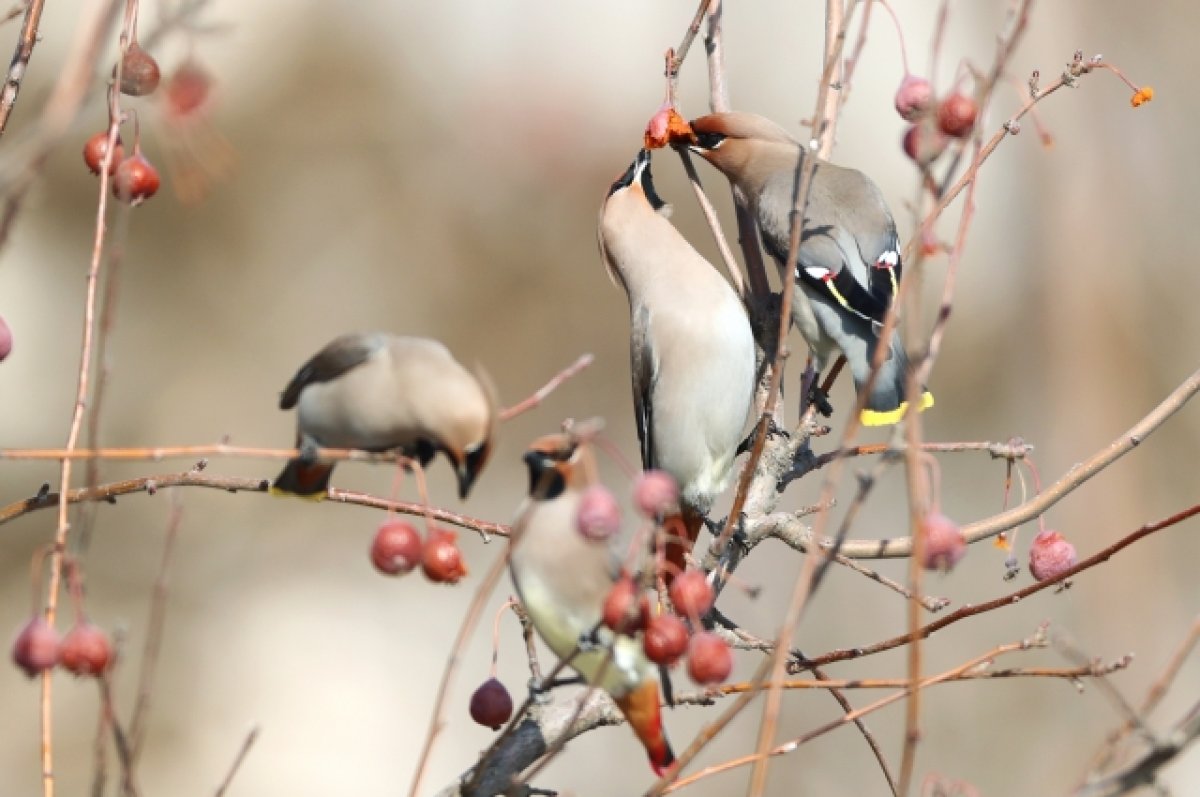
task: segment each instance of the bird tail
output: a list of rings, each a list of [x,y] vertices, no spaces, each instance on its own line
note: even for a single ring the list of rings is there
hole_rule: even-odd
[[[333,465],[328,463],[306,462],[300,458],[290,460],[270,488],[271,493],[277,495],[293,495],[320,500],[324,498],[328,489]]]
[[[676,574],[686,568],[686,557],[691,551],[704,523],[703,515],[687,507],[682,507],[680,514],[666,517],[663,522],[663,529],[666,535],[666,541],[664,547],[664,557],[668,565],[662,574],[665,583],[668,587]]]
[[[658,684],[653,678],[649,678],[630,692],[614,700],[625,716],[647,752],[651,767],[657,775],[661,776],[675,761],[675,756],[666,737],[662,722]]]
[[[891,342],[891,350],[888,358],[880,367],[860,419],[864,426],[883,426],[896,424],[903,418],[909,407],[909,402],[906,398],[908,371],[908,361],[898,336],[894,335]],[[922,390],[920,397],[915,403],[919,412],[934,406],[934,396],[926,390]],[[867,356],[874,356],[872,346]],[[856,389],[862,387],[856,378]]]

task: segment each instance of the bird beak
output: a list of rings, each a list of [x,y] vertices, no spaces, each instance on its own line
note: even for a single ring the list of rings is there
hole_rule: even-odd
[[[467,449],[463,458],[456,468],[456,472],[458,479],[460,500],[466,498],[479,474],[483,468],[491,452],[491,446],[490,441],[486,441],[475,447]]]

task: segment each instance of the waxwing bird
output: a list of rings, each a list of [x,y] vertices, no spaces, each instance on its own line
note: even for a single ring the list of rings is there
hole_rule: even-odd
[[[445,454],[455,469],[461,498],[465,498],[490,454],[495,405],[487,384],[462,366],[440,342],[424,338],[398,336],[385,333],[355,333],[336,338],[301,367],[281,394],[280,409],[297,409],[297,447],[304,451],[321,447],[384,451],[399,450],[426,465],[438,451]],[[311,496],[325,495],[334,463],[320,462],[308,454],[290,461],[271,487],[274,492]]]
[[[861,393],[869,378],[876,345],[883,322],[895,296],[902,271],[896,225],[878,187],[863,173],[818,159],[773,122],[751,113],[716,113],[691,121],[696,141],[688,146],[720,171],[748,197],[762,233],[764,245],[782,269],[786,264],[791,236],[792,211],[798,191],[799,167],[807,157],[817,160],[803,221],[792,307],[793,320],[815,356],[819,373],[836,348],[849,362],[857,391]],[[898,334],[892,334],[889,351],[865,401],[862,422],[866,425],[896,424],[907,410],[906,389],[908,362]],[[917,403],[921,411],[933,405],[933,395],[924,391]]]
[[[524,457],[530,476],[530,491],[514,524],[509,563],[513,583],[536,631],[552,652],[562,658],[573,657],[569,663],[587,682],[609,693],[646,749],[652,768],[660,775],[675,759],[662,727],[657,667],[645,657],[640,640],[624,635],[617,635],[601,624],[603,603],[619,574],[619,562],[607,541],[587,538],[578,530],[577,519],[580,501],[588,481],[583,472],[584,459],[591,456],[590,447],[561,433],[534,440]]]
[[[755,388],[755,343],[746,311],[731,287],[712,265],[693,248],[664,215],[665,206],[653,187],[649,151],[641,150],[626,172],[612,185],[600,213],[599,240],[601,255],[610,275],[627,293],[631,323],[631,369],[635,413],[644,469],[659,468],[674,477],[680,486],[680,522],[665,523],[669,536],[666,551],[667,559],[681,569],[714,500],[728,485],[738,445],[742,439]],[[669,584],[674,572],[670,568],[664,575]]]

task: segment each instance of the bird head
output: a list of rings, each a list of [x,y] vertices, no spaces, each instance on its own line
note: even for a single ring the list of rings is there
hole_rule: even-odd
[[[689,122],[696,137],[693,143],[680,143],[675,146],[685,146],[698,154],[737,183],[755,179],[758,172],[776,168],[778,159],[795,159],[799,145],[784,129],[762,116],[744,112],[712,113]]]
[[[577,457],[581,445],[577,438],[565,433],[559,433],[538,438],[532,442],[523,457],[529,471],[529,494],[532,499],[547,500],[557,497],[571,484],[575,482],[578,476],[576,472]]]

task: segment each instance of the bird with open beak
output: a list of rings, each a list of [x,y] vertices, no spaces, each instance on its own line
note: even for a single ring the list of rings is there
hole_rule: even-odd
[[[666,206],[655,191],[650,168],[650,153],[644,148],[610,189],[600,212],[599,241],[602,259],[613,281],[624,289],[628,298],[631,328],[630,347],[634,410],[644,469],[661,469],[676,479],[680,489],[680,515],[664,523],[667,532],[666,557],[672,565],[662,575],[669,584],[676,569],[685,567],[685,554],[690,551],[714,499],[730,484],[737,447],[743,438],[755,386],[755,344],[747,313],[733,289],[709,262],[695,250],[664,215]]]
[[[818,374],[836,349],[847,358],[858,393],[867,386],[882,325],[897,292],[902,270],[896,226],[879,188],[863,173],[818,159],[775,123],[753,113],[714,113],[691,121],[692,136],[676,140],[676,146],[687,146],[723,173],[748,198],[770,255],[784,268],[789,254],[792,211],[798,192],[802,164],[811,157],[816,163],[804,215],[791,317],[816,357]],[[908,408],[907,383],[908,362],[899,334],[892,335],[886,356],[865,399],[861,421],[867,425],[895,424]],[[924,390],[915,402],[921,411],[933,405],[933,396]]]
[[[297,409],[297,444],[302,456],[290,460],[272,486],[272,492],[321,498],[326,494],[334,463],[317,461],[315,448],[344,448],[380,452],[397,450],[425,465],[439,452],[444,453],[454,467],[461,499],[466,497],[490,454],[496,407],[487,382],[464,368],[439,341],[375,332],[349,334],[337,338],[306,362],[289,382],[280,399],[280,409]]]

